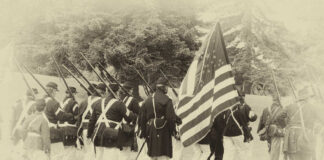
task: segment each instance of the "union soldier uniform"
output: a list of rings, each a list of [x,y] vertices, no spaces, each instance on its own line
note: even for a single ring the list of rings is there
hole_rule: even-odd
[[[43,111],[45,106],[45,102],[42,98],[36,101],[36,104],[39,109],[40,107],[39,111],[27,118],[25,122],[23,124],[24,137],[25,137],[24,143],[24,147],[26,151],[26,155],[25,155],[28,160],[45,160],[49,158],[50,146],[50,131],[48,121],[46,115],[41,111]]]
[[[159,79],[157,82],[157,88],[156,92],[145,100],[141,108],[141,120],[140,124],[141,130],[141,137],[145,137],[146,139],[148,151],[147,154],[153,159],[159,159],[172,158],[172,140],[171,136],[176,134],[175,125],[176,127],[176,122],[181,123],[177,117],[174,110],[173,106],[172,101],[166,94],[167,93],[167,89],[162,90],[158,88],[161,86],[159,85],[164,86],[168,83],[163,79]]]
[[[274,102],[269,108],[265,108],[262,113],[257,131],[259,133],[261,140],[266,140],[269,148],[270,158],[270,160],[277,160],[282,159],[284,155],[282,153],[282,146],[284,134],[284,132],[286,113],[283,110],[278,98],[274,98]],[[265,138],[262,137],[267,137]]]
[[[64,155],[63,137],[61,128],[58,127],[58,121],[64,122],[67,121],[71,121],[75,120],[73,114],[64,112],[60,107],[60,103],[47,95],[44,97],[46,104],[45,110],[44,112],[47,117],[49,121],[50,130],[51,148],[52,149],[51,154],[51,159],[53,160],[57,159],[61,160]],[[57,90],[57,84],[53,82],[50,82],[45,86],[52,89]]]
[[[283,150],[290,160],[315,160],[315,148],[316,144],[315,141],[315,137],[313,129],[316,122],[319,122],[323,124],[323,120],[321,120],[316,110],[315,106],[309,103],[308,100],[309,99],[316,95],[314,95],[310,87],[306,87],[299,92],[299,101],[286,107],[285,110],[287,114],[287,120],[286,133],[284,139],[284,145]]]
[[[91,136],[95,146],[96,146],[96,158],[100,160],[104,157],[110,157],[114,159],[119,159],[120,149],[122,149],[122,145],[119,142],[123,139],[118,138],[123,130],[121,121],[124,119],[128,122],[133,121],[135,117],[133,113],[129,111],[123,103],[115,99],[111,93],[107,97],[102,99],[94,104],[93,113],[92,113],[88,128],[88,137]],[[118,90],[118,86],[113,84],[109,84],[110,88],[115,92]]]
[[[91,158],[94,157],[93,147],[90,141],[92,141],[91,140],[87,138],[88,126],[91,115],[93,111],[93,104],[100,100],[101,99],[100,95],[96,94],[95,88],[89,87],[88,89],[94,93],[95,93],[95,94],[91,95],[89,94],[88,98],[80,103],[79,108],[79,116],[77,124],[78,128],[78,132],[77,134],[82,137],[82,141],[84,146],[82,150],[84,151],[84,155],[85,155],[84,159],[86,160]],[[97,86],[95,84],[91,84],[95,87]]]
[[[16,145],[21,138],[18,134],[17,130],[19,130],[25,119],[32,115],[35,111],[35,97],[34,97],[32,92],[34,92],[34,94],[38,94],[37,89],[34,89],[33,87],[33,91],[29,90],[27,90],[26,96],[23,98],[17,101],[17,102],[13,108],[12,131],[12,138],[14,142]]]
[[[75,158],[76,152],[77,131],[76,121],[77,120],[72,120],[64,122],[60,120],[58,126],[61,128],[62,132],[63,139],[63,143],[65,150],[64,149],[65,154],[64,159],[71,160]],[[78,103],[73,99],[68,90],[66,92],[67,96],[64,98],[63,103],[63,111],[66,113],[70,113],[74,116],[76,117],[78,114]],[[69,88],[73,95],[77,93],[75,88],[73,87],[69,87]]]

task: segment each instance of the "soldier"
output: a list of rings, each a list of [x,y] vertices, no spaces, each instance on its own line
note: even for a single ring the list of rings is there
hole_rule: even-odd
[[[16,105],[13,107],[12,132],[12,138],[14,142],[14,144],[17,144],[21,137],[20,138],[16,131],[20,128],[24,120],[29,116],[35,112],[35,105],[34,107],[36,97],[34,95],[38,94],[38,90],[34,88],[32,90],[28,89],[25,96],[21,99],[17,101]]]
[[[48,121],[46,116],[43,112],[46,104],[44,99],[37,99],[35,105],[36,113],[27,118],[25,122],[23,123],[23,127],[24,137],[26,137],[24,143],[24,147],[26,151],[25,156],[28,160],[44,160],[49,159],[50,147],[50,131]]]
[[[270,160],[278,160],[283,158],[282,149],[282,145],[284,134],[285,121],[286,115],[280,103],[279,97],[276,93],[272,95],[273,99],[273,104],[267,108],[264,109],[260,119],[259,125],[257,131],[260,136],[260,139],[263,140],[267,141],[269,149],[270,156]]]
[[[128,123],[124,121],[123,123],[125,123],[123,125],[127,126],[130,130],[131,131],[127,133],[125,132],[121,132],[121,135],[119,136],[120,140],[120,146],[123,147],[123,155],[122,155],[124,159],[129,159],[136,156],[136,151],[137,153],[138,148],[135,131],[136,120],[139,114],[139,110],[140,110],[139,104],[136,98],[132,97],[133,93],[134,84],[131,84],[133,83],[128,81],[124,83],[123,86],[125,89],[130,95],[129,96],[126,94],[122,94],[125,92],[120,92],[121,97],[120,97],[127,108],[129,110],[134,113],[135,117],[134,121]]]
[[[324,120],[320,118],[323,116],[318,115],[318,110],[312,101],[314,100],[315,94],[310,86],[307,86],[298,92],[298,101],[286,107],[285,110],[287,114],[287,120],[286,133],[284,139],[284,145],[283,150],[289,160],[315,160],[315,146],[314,125],[319,122],[319,123],[323,124]]]
[[[112,159],[119,159],[120,153],[121,155],[120,149],[123,149],[117,144],[120,144],[118,137],[122,131],[121,123],[124,118],[128,122],[133,121],[135,117],[133,113],[129,111],[123,103],[114,98],[114,95],[119,89],[117,84],[109,84],[109,87],[113,90],[108,92],[107,96],[98,102],[95,102],[93,112],[91,118],[89,122],[88,133],[88,137],[92,136],[92,140],[93,140],[96,147],[96,156],[97,160],[101,160],[105,157],[108,157]]]
[[[65,121],[59,120],[58,126],[61,128],[62,132],[64,149],[65,154],[64,159],[68,160],[72,160],[75,158],[76,154],[76,147],[77,133],[76,120]],[[75,87],[68,87],[70,88],[65,91],[66,95],[63,101],[63,110],[65,113],[69,113],[76,117],[78,114],[78,103],[73,98],[76,94],[77,92]],[[70,90],[73,95],[71,95],[69,91]]]
[[[61,108],[60,103],[51,97],[55,97],[56,94],[58,90],[58,88],[57,84],[53,82],[49,82],[46,86],[47,93],[48,92],[51,96],[47,95],[44,97],[46,104],[45,110],[44,112],[47,117],[49,121],[50,130],[51,148],[51,154],[50,156],[51,160],[59,160],[63,159],[64,155],[64,148],[63,143],[62,130],[57,126],[58,122],[59,121],[63,122],[68,121],[72,121],[75,119],[73,115],[74,114],[64,112]]]
[[[88,93],[87,99],[81,102],[79,108],[79,113],[77,125],[79,129],[78,130],[78,136],[82,135],[81,136],[81,138],[84,146],[83,149],[85,155],[84,159],[87,160],[94,156],[93,151],[92,153],[93,148],[91,148],[91,140],[87,138],[87,136],[89,120],[93,111],[93,104],[100,100],[101,98],[99,94],[100,90],[98,90],[95,88],[93,88],[98,86],[95,84],[91,84],[93,85],[88,87],[89,91],[93,93],[94,94]]]
[[[163,78],[158,78],[156,86],[156,92],[145,100],[141,108],[141,120],[140,124],[141,130],[141,138],[145,137],[146,139],[148,151],[148,156],[152,159],[168,159],[172,158],[172,142],[171,135],[176,136],[176,128],[175,130],[176,124],[181,124],[181,119],[176,116],[171,99],[166,95],[168,90],[167,86],[167,81]]]

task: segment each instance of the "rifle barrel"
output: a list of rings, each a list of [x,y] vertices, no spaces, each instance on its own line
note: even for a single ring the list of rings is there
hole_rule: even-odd
[[[103,84],[105,84],[108,89],[113,95],[115,98],[119,98],[117,96],[109,86],[109,85],[106,84],[103,79],[95,70],[95,69],[84,55],[80,52],[80,54],[83,58],[89,65],[92,69],[95,74],[97,75],[100,80],[100,82],[101,80]]]
[[[126,89],[111,75],[100,63],[98,63],[99,65],[109,77],[106,77],[109,79],[110,76],[114,82],[118,84],[118,85],[122,90],[126,95],[127,93],[127,96],[131,96],[130,95]]]
[[[51,56],[55,64],[57,70],[59,74],[59,75],[63,81],[69,93],[72,98],[72,99],[76,101],[75,97],[74,96],[67,83],[59,66],[58,63],[52,53]]]
[[[76,80],[85,91],[91,94],[94,94],[83,85],[85,84],[83,84],[77,79],[78,78],[74,76],[76,75],[72,75],[74,74],[64,65],[62,65],[65,70]]]
[[[75,70],[76,70],[79,75],[85,80],[87,84],[93,88],[96,88],[89,82],[91,81],[87,80],[87,78],[80,72],[82,71],[79,71],[77,67],[70,61],[68,60],[74,69]],[[101,95],[96,91],[98,90],[94,90],[97,95]]]
[[[153,93],[154,92],[150,85],[149,84],[145,79],[143,75],[134,67],[133,67],[136,72],[139,76],[144,82],[149,89],[150,89],[151,93]]]
[[[35,96],[35,94],[28,82],[25,76],[22,71],[22,69],[19,64],[18,61],[14,55],[13,58],[17,67],[19,71],[22,76],[23,79],[27,87],[31,92],[33,96],[34,98]]]
[[[168,78],[160,68],[160,71],[164,77],[168,82],[168,83],[170,86],[174,94],[178,97],[178,93],[176,91]]]

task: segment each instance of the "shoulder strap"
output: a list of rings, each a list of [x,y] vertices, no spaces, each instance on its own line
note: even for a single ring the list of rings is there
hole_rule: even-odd
[[[154,97],[155,97],[155,93],[153,93],[152,98],[153,107],[154,117],[154,126],[156,129],[160,129],[164,128],[165,124],[166,126],[166,120],[164,123],[161,127],[157,127],[156,122],[157,117],[156,110],[155,102]]]
[[[106,114],[111,106],[116,102],[117,102],[117,100],[113,98],[108,102],[106,106],[104,106],[105,98],[103,100],[102,98],[101,105],[102,112],[97,121],[97,122],[101,122],[104,121],[107,127],[108,126],[109,126],[108,120],[106,116]]]
[[[100,97],[94,97],[92,100],[90,95],[88,98],[87,105],[87,107],[85,111],[82,116],[82,121],[84,121],[87,114],[90,112],[91,115],[92,113],[92,104],[100,99]]]
[[[128,107],[132,101],[133,99],[133,97],[129,97],[126,102],[125,104],[127,108],[128,108]]]

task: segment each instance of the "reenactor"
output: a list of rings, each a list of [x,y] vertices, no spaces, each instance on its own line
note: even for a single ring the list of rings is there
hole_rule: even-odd
[[[76,155],[76,148],[77,132],[76,119],[72,119],[74,120],[65,121],[63,120],[59,120],[58,126],[61,130],[62,131],[64,150],[65,154],[64,159],[69,160],[74,160]],[[63,108],[62,108],[65,113],[69,113],[73,115],[75,117],[77,117],[79,110],[78,104],[74,98],[77,93],[76,88],[74,87],[69,87],[69,90],[67,88],[65,97],[63,100]],[[70,89],[71,93],[69,92]]]
[[[79,136],[84,147],[83,148],[85,155],[84,160],[89,159],[94,156],[91,151],[94,149],[91,146],[91,141],[88,137],[87,139],[88,126],[91,115],[93,111],[93,104],[100,100],[101,98],[99,94],[101,91],[94,87],[98,87],[97,86],[96,84],[92,84],[92,86],[89,86],[88,89],[91,93],[88,93],[88,95],[87,99],[86,99],[80,103],[79,108],[79,113],[77,125],[78,127],[78,138]]]
[[[283,150],[288,159],[293,160],[315,160],[315,150],[316,142],[314,132],[315,123],[319,123],[323,124],[324,122],[321,115],[319,115],[319,106],[316,106],[314,102],[316,94],[315,93],[310,86],[306,86],[298,92],[297,102],[290,105],[285,108],[285,112],[287,113],[287,122],[286,131],[284,139]]]
[[[17,101],[17,102],[13,108],[12,131],[12,137],[14,144],[17,144],[20,139],[21,141],[21,137],[18,134],[17,130],[19,130],[19,129],[26,118],[31,115],[35,112],[35,95],[38,94],[38,90],[34,88],[32,90],[28,89],[25,96],[21,99]]]
[[[181,124],[181,120],[175,113],[173,105],[172,100],[166,95],[168,90],[167,84],[167,80],[163,78],[158,78],[156,85],[156,89],[155,93],[147,98],[144,102],[141,108],[141,119],[140,123],[141,133],[140,137],[146,139],[148,151],[147,154],[152,159],[169,159],[173,157],[172,148],[172,140],[171,135],[176,136],[176,124]]]
[[[138,149],[137,141],[135,132],[135,128],[137,117],[138,117],[140,108],[137,99],[132,96],[133,92],[134,84],[131,84],[133,83],[128,81],[123,84],[123,87],[130,95],[125,94],[125,92],[120,92],[120,97],[125,105],[129,111],[133,112],[135,116],[135,119],[131,122],[127,122],[126,123],[124,119],[123,122],[124,127],[130,128],[128,132],[121,132],[120,137],[119,135],[120,141],[119,139],[120,144],[119,144],[122,148],[124,159],[129,159],[135,156]]]
[[[124,119],[128,122],[134,121],[135,117],[133,113],[127,109],[125,105],[114,97],[116,94],[119,88],[117,84],[109,84],[109,88],[112,89],[108,91],[107,96],[94,104],[93,112],[91,118],[89,122],[88,133],[88,137],[91,136],[93,141],[96,148],[96,156],[97,160],[101,160],[105,157],[108,157],[112,159],[119,159],[121,152],[120,150],[123,149],[117,144],[120,144],[119,140],[121,139],[119,137],[122,131],[123,133],[122,120]]]
[[[49,122],[50,131],[51,147],[51,154],[50,156],[51,160],[62,160],[64,156],[64,152],[63,139],[62,131],[58,126],[58,121],[64,122],[69,121],[74,121],[75,118],[72,113],[68,113],[64,112],[60,105],[60,103],[54,99],[53,99],[58,91],[58,87],[56,83],[52,82],[49,82],[46,86],[46,91],[51,95],[47,95],[44,97],[46,104],[45,110],[44,112]]]
[[[285,122],[286,117],[286,113],[283,110],[283,108],[280,102],[279,96],[277,94],[273,94],[272,96],[273,100],[273,104],[270,106],[264,109],[262,114],[260,120],[257,131],[260,137],[261,142],[262,141],[267,141],[268,146],[268,150],[270,154],[270,160],[278,160],[283,158],[284,156],[282,153],[282,145],[284,134],[284,129],[286,121]]]
[[[38,99],[35,104],[35,108],[36,110],[35,114],[32,115],[26,119],[23,124],[24,145],[24,149],[26,150],[25,154],[25,158],[28,160],[45,160],[49,159],[49,157],[51,149],[50,136],[50,132],[49,123],[46,116],[43,111],[44,111],[45,107],[46,104],[44,99]]]

